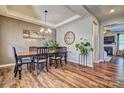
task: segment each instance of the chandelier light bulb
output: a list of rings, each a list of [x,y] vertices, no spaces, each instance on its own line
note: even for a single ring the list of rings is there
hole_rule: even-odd
[[[45,36],[49,36],[47,35],[52,33],[52,30],[48,28],[47,30],[47,12],[49,11],[45,10],[44,13],[45,11],[45,24],[44,28],[42,28],[41,27],[40,32],[44,39],[45,38],[47,37]]]
[[[44,32],[44,28],[41,28],[40,31],[41,33]]]
[[[50,29],[48,29],[48,33],[52,33],[52,30]]]
[[[111,8],[110,13],[114,13],[115,11],[116,10],[112,9]]]
[[[48,31],[45,31],[45,34],[48,34]]]

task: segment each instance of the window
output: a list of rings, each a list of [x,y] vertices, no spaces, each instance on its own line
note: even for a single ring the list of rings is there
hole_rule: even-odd
[[[124,34],[120,34],[119,37],[119,50],[124,50]]]

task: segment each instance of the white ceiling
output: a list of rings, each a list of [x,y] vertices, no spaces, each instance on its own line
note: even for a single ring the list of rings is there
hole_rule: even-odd
[[[87,11],[86,10],[83,6],[79,5],[10,5],[4,6],[6,5],[2,6],[1,4],[0,9],[0,11],[1,15],[2,15],[18,19],[25,21],[44,25],[44,21],[45,17],[44,12],[46,10],[48,10],[47,19],[47,25],[54,28],[58,27],[64,24],[68,23],[72,21],[81,18],[79,17],[84,17],[89,15],[89,12]]]
[[[94,14],[100,21],[107,20],[115,17],[124,16],[124,5],[88,5],[86,6],[90,11],[90,12]],[[113,9],[116,11],[114,13],[110,13],[110,10]]]
[[[44,11],[46,10],[49,12],[47,14],[48,22],[52,24],[56,25],[64,20],[68,20],[67,19],[76,15],[74,12],[70,11],[71,10],[67,8],[67,7],[59,5],[55,5],[57,6],[53,5],[49,6],[50,5],[45,5],[39,6],[41,5],[37,6],[38,5],[34,6],[33,6],[35,10],[36,11],[39,18],[43,20],[44,20]]]

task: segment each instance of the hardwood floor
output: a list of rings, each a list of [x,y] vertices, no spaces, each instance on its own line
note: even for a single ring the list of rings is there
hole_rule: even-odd
[[[104,63],[94,64],[94,68],[85,68],[76,64],[72,63],[67,63],[69,64],[62,66],[64,67],[58,67],[56,70],[54,67],[50,67],[49,69],[49,73],[44,70],[43,69],[37,77],[35,74],[35,73],[27,71],[26,67],[23,67],[22,75],[22,79],[20,80],[19,81],[18,77],[14,78],[13,71],[14,67],[13,66],[4,68],[0,68],[0,87],[9,87],[13,88],[20,87],[36,87],[34,88],[41,87],[56,88],[60,87],[83,88],[88,88],[86,87],[93,88],[97,87],[101,88],[106,87],[104,88],[124,87],[124,62],[122,58],[118,57],[114,57],[111,62],[107,63]]]

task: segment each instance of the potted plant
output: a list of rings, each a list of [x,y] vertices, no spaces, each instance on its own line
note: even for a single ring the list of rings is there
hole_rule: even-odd
[[[57,50],[58,49],[60,45],[56,40],[52,40],[50,44],[50,45],[53,50]]]
[[[84,56],[84,63],[86,59],[86,64],[87,62],[87,56],[91,50],[92,51],[93,51],[93,47],[92,49],[91,44],[87,39],[81,38],[79,43],[75,44],[76,50],[80,52],[80,55]],[[86,65],[87,67],[87,64]]]

